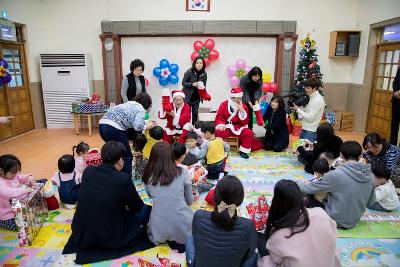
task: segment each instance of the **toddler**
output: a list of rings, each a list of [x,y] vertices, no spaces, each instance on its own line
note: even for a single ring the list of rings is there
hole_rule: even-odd
[[[147,139],[147,143],[145,145],[143,149],[143,155],[144,159],[148,160],[149,159],[151,150],[153,146],[157,143],[162,141],[164,137],[164,129],[161,127],[156,125],[156,122],[151,120],[147,123],[145,133],[145,138]]]
[[[369,209],[380,211],[385,211],[385,212],[394,210],[398,208],[399,204],[399,199],[396,193],[395,187],[393,183],[390,179],[391,173],[385,164],[381,163],[373,167],[372,171],[375,177],[375,185],[376,183],[375,192],[375,196],[376,202],[373,204],[368,206]]]
[[[51,178],[52,183],[57,185],[60,199],[61,202],[64,203],[66,208],[70,209],[74,208],[77,201],[79,188],[80,186],[82,173],[75,170],[75,161],[73,156],[69,154],[66,154],[59,158],[58,163],[58,171]]]
[[[13,155],[2,155],[0,158],[0,227],[9,230],[13,231],[17,231],[17,226],[15,222],[15,216],[12,209],[10,202],[12,198],[21,196],[32,191],[29,187],[22,187],[21,184],[35,184],[35,179],[30,175],[20,175],[21,167],[21,163],[19,159]]]
[[[144,158],[143,151],[144,148],[148,141],[147,140],[144,134],[138,134],[134,142],[134,148],[132,165],[133,175],[133,179],[142,179],[144,169],[148,161],[148,160]]]
[[[314,172],[314,177],[311,181],[311,183],[319,183],[323,178],[324,174],[325,174],[330,171],[329,170],[329,165],[327,160],[323,159],[318,159],[313,163],[312,167]],[[326,199],[328,194],[324,192],[323,192],[312,195],[309,195],[309,201],[313,203],[313,206],[324,207],[323,201]]]
[[[83,142],[80,142],[78,145],[74,146],[73,146],[72,150],[73,154],[72,154],[74,157],[76,152],[75,163],[75,170],[81,173],[81,175],[86,167],[87,167],[86,162],[86,157],[89,151],[89,147],[90,148],[88,144]]]

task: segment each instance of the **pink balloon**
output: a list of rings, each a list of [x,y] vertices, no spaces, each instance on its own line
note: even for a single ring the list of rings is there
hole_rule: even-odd
[[[229,77],[230,84],[232,88],[236,88],[235,87],[239,86],[240,82],[240,79],[236,76],[231,76],[233,77]]]
[[[273,82],[271,84],[270,82],[270,87],[271,87],[270,91],[273,93],[276,93],[278,91],[278,87],[277,83]]]
[[[236,63],[236,67],[239,69],[245,69],[246,65],[246,64],[245,60],[241,59],[237,59]]]
[[[146,87],[150,86],[149,85],[149,82],[147,78],[146,77],[145,82]]]
[[[207,39],[205,42],[204,46],[208,49],[211,50],[214,48],[215,44],[214,40],[212,39]]]
[[[194,49],[194,50],[198,51],[199,50],[203,47],[203,43],[201,41],[197,40],[196,40],[193,45]]]
[[[245,68],[245,72],[247,73],[253,68],[250,66],[246,66]]]
[[[228,73],[228,76],[231,77],[236,75],[237,68],[235,67],[237,66],[230,65],[227,69]]]
[[[264,92],[265,93],[270,91],[271,87],[270,83],[263,83],[262,86],[262,92]]]
[[[209,58],[212,60],[214,60],[218,59],[219,55],[219,52],[216,50],[211,50],[209,54]]]
[[[199,55],[199,53],[195,51],[195,53],[194,51],[191,55],[191,60],[194,61]]]

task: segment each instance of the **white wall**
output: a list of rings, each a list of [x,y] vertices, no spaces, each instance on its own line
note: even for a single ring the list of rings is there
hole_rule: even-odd
[[[161,86],[152,72],[153,68],[159,66],[160,59],[165,58],[169,60],[170,64],[174,63],[179,65],[179,70],[177,74],[179,78],[179,82],[175,85],[169,84],[165,87],[170,89],[170,91],[182,88],[182,80],[184,73],[192,64],[190,56],[193,51],[193,44],[195,40],[200,40],[205,41],[208,37],[195,38],[197,37],[149,37],[131,38],[122,38],[122,68],[124,74],[129,73],[129,66],[131,61],[135,58],[141,58],[145,63],[144,75],[149,81],[149,86],[148,91],[152,98],[153,102],[151,117],[157,117],[156,112],[161,109]],[[203,102],[202,107],[212,107],[217,110],[219,103],[225,100],[229,92],[230,87],[227,72],[227,66],[231,65],[235,65],[235,61],[239,58],[243,58],[248,66],[259,66],[264,72],[269,71],[274,78],[275,62],[276,38],[260,38],[220,37],[212,37],[216,44],[215,48],[220,54],[219,59],[212,62],[206,71],[208,75],[207,84],[207,89],[212,98],[210,102]]]
[[[317,41],[320,64],[324,82],[345,82],[361,83],[363,77],[367,38],[369,24],[399,16],[400,0],[338,0],[334,1],[296,0],[253,0],[249,1],[237,0],[224,1],[218,0],[211,0],[211,12],[185,12],[185,1],[181,0],[87,0],[83,1],[75,0],[0,0],[0,8],[8,11],[11,20],[27,24],[28,28],[28,43],[30,54],[30,60],[31,82],[40,80],[38,68],[38,54],[44,52],[88,52],[92,54],[95,80],[103,80],[100,35],[100,23],[102,19],[115,20],[293,20],[297,21],[297,31],[300,40],[307,32],[311,32],[313,38]],[[352,61],[332,60],[328,59],[329,37],[330,31],[347,29],[363,30],[359,58]],[[297,43],[297,52],[300,47]]]

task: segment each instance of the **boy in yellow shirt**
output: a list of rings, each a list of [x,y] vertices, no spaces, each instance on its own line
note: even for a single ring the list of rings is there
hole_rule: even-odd
[[[223,139],[215,137],[215,124],[212,122],[205,122],[201,129],[203,136],[205,140],[200,147],[190,148],[189,147],[189,151],[200,159],[204,158],[206,160],[208,173],[207,178],[210,179],[219,179],[221,172],[223,176],[225,167],[226,159],[230,147]]]
[[[144,158],[148,160],[149,159],[151,150],[154,145],[159,142],[163,141],[164,133],[163,127],[155,125],[155,123],[151,124],[153,125],[149,125],[149,128],[145,130],[145,136],[147,140],[147,142],[143,149],[143,154]]]

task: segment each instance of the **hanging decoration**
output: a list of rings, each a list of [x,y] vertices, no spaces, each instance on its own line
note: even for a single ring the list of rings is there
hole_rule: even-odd
[[[247,66],[245,60],[243,59],[237,59],[235,63],[235,65],[229,65],[227,69],[229,81],[232,88],[237,87],[238,87],[240,83],[240,79],[244,76],[251,70],[251,66]]]
[[[219,57],[219,53],[218,51],[214,49],[215,45],[215,43],[213,39],[207,39],[204,43],[200,40],[196,40],[193,44],[194,50],[195,50],[191,55],[191,60],[193,61],[198,57],[199,57],[203,58],[207,67],[213,61],[217,60]]]
[[[170,64],[168,60],[164,58],[160,61],[159,67],[154,68],[153,70],[153,74],[157,77],[159,78],[159,84],[162,86],[167,86],[169,82],[170,83],[174,85],[178,83],[179,79],[178,75],[177,77],[177,73],[179,70],[179,66],[176,64]]]
[[[8,64],[6,60],[2,59],[0,59],[0,87],[3,84],[8,84],[11,80],[12,79],[11,75],[8,71]]]

